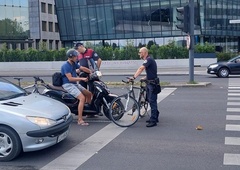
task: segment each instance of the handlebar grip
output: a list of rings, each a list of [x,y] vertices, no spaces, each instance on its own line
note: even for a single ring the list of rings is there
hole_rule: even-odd
[[[127,84],[130,82],[123,80],[121,81]]]

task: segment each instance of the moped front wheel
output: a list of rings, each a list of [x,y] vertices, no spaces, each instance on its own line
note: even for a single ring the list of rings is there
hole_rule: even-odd
[[[140,113],[140,108],[138,102],[132,97],[128,95],[124,95],[116,98],[111,102],[109,115],[110,115],[112,122],[121,127],[129,127],[133,125],[138,121]]]

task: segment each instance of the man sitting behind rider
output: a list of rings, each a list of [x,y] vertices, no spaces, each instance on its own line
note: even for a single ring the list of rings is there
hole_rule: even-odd
[[[76,43],[74,46],[74,47],[79,53],[78,60],[80,64],[80,69],[83,73],[79,76],[84,77],[88,77],[89,75],[90,74],[94,72],[94,71],[98,71],[101,65],[102,60],[101,59],[95,51],[89,48],[88,49],[81,43]],[[87,84],[89,85],[89,89],[92,93],[93,89],[93,81],[90,80],[88,83],[82,81],[80,84],[87,89]],[[95,63],[96,62],[98,63]]]
[[[76,82],[81,81],[87,82],[88,80],[87,78],[83,78],[77,77],[76,69],[79,69],[80,66],[76,63],[78,54],[77,50],[71,49],[66,52],[66,56],[68,57],[68,60],[62,65],[61,70],[62,77],[63,81],[63,85],[62,86],[68,93],[72,95],[79,100],[78,109],[78,124],[81,125],[90,125],[87,123],[83,121],[82,115],[85,102],[85,101],[90,104],[92,96],[92,94],[91,92],[87,90],[79,84]]]

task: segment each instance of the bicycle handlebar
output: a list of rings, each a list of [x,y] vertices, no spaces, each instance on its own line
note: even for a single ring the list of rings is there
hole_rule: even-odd
[[[35,83],[40,82],[41,83],[45,83],[42,79],[36,76],[32,77],[35,79]]]
[[[125,77],[129,80],[128,81],[124,80],[121,81],[124,82],[126,84],[127,84],[131,83],[133,86],[134,82],[134,78],[133,80],[131,77]],[[145,79],[140,79],[140,83],[143,84],[141,83],[146,83],[149,81]]]

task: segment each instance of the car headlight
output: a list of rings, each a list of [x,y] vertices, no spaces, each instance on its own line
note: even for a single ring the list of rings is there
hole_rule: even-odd
[[[27,116],[27,119],[33,123],[41,127],[42,128],[44,128],[55,125],[57,122],[53,120],[46,118],[41,117],[37,117]]]
[[[218,67],[218,64],[212,64],[214,65],[210,65],[209,68],[213,68],[211,69]]]

